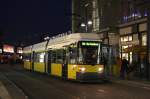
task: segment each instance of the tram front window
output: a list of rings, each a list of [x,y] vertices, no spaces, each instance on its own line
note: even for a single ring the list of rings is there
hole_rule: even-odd
[[[88,42],[85,43],[81,42],[79,49],[79,64],[90,64],[94,65],[99,63],[98,60],[98,56],[99,56],[98,54],[99,50],[98,52],[99,48],[99,43],[94,43],[96,42],[88,43],[90,42],[86,43]]]

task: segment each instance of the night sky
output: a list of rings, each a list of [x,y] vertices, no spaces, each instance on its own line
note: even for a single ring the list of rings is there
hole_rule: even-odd
[[[0,32],[3,33],[3,36],[1,36],[1,41],[14,43],[23,42],[28,44],[40,41],[43,35],[47,35],[47,34],[51,36],[54,35],[68,31],[71,29],[71,16],[68,15],[68,13],[71,13],[71,0],[1,0],[0,3]]]

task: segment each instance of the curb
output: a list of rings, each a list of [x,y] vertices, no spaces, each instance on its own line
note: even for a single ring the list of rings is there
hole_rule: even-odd
[[[114,79],[109,80],[114,83],[122,84],[125,85],[133,87],[137,87],[142,88],[149,90],[150,90],[150,82],[141,82],[135,81],[129,80],[131,81],[127,80],[122,80]]]
[[[5,87],[1,81],[0,82],[0,99],[12,99]]]
[[[1,75],[2,75],[0,78],[2,78],[3,82],[3,84],[5,88],[6,89],[8,94],[10,94],[8,95],[12,97],[10,98],[4,98],[5,99],[29,99],[28,96],[26,96],[24,92],[22,92],[24,91],[19,88],[20,87],[16,87],[18,86],[6,77],[5,76],[5,75],[0,74]],[[2,82],[2,81],[1,80],[1,82]],[[0,98],[1,99],[1,96]],[[3,98],[2,98],[2,99],[3,99]]]

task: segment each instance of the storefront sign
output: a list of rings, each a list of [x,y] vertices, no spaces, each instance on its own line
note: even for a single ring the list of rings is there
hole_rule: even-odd
[[[14,53],[14,47],[9,45],[3,45],[3,51],[9,53]]]

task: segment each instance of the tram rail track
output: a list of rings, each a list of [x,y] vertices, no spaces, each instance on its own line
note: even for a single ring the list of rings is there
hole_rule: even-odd
[[[21,70],[15,67],[11,67],[9,66],[7,67],[12,69],[4,69],[3,67],[3,75],[5,75],[9,81],[10,82],[14,84],[14,86],[18,87],[20,90],[21,91],[23,92],[26,97],[25,99],[48,99],[48,96],[50,96],[49,94],[45,93],[44,92],[46,90],[47,90],[48,93],[49,90],[53,90],[52,89],[59,93],[65,94],[66,97],[67,95],[66,99],[77,99],[75,98],[76,96],[71,95],[65,92],[64,91],[57,88],[54,87],[56,86],[52,86],[46,82],[44,82],[37,79],[39,78],[34,78],[33,75],[30,74],[29,76],[29,72],[26,71],[22,69]],[[43,85],[41,84],[45,84],[44,86],[48,87],[45,89],[45,87],[41,88],[43,87],[39,85]],[[62,96],[63,98],[63,95],[61,95],[57,97],[60,97],[56,99],[58,99]],[[52,97],[53,97],[54,92],[51,93]],[[41,90],[38,91],[38,89],[42,89]],[[57,96],[55,95],[54,95],[55,97]],[[29,84],[32,83],[31,85]],[[42,92],[42,90],[44,91]],[[44,94],[41,94],[43,93],[44,93]]]
[[[0,72],[1,78],[1,80],[6,88],[8,92],[8,93],[11,97],[11,99],[29,99],[27,95],[25,93],[22,88],[21,88],[13,81],[9,79],[5,73],[6,72]]]

